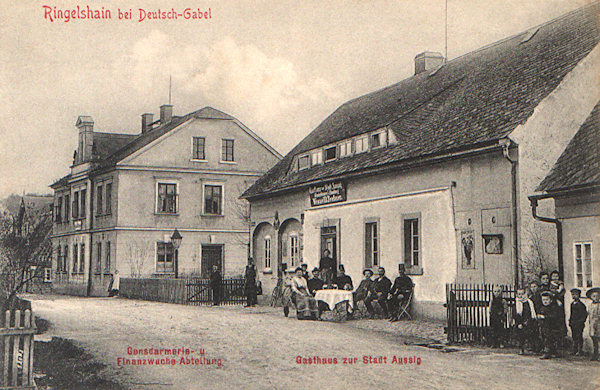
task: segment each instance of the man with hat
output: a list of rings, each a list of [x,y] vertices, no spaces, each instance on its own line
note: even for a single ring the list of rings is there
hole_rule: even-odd
[[[390,291],[390,296],[388,305],[392,313],[390,321],[394,322],[399,320],[400,307],[406,304],[409,298],[414,286],[411,278],[405,274],[405,264],[399,262],[398,266],[399,276],[395,280],[391,290]]]
[[[374,318],[375,313],[373,308],[371,304],[374,299],[379,304],[383,311],[384,317],[387,318],[389,314],[387,306],[387,301],[389,292],[392,284],[390,280],[385,275],[385,268],[380,266],[378,269],[378,276],[373,282],[371,293],[367,299],[365,300],[365,304],[370,314],[371,318]]]
[[[544,291],[541,293],[542,305],[537,315],[538,321],[540,321],[540,328],[542,336],[544,348],[544,355],[540,358],[545,359],[550,359],[553,357],[557,356],[557,345],[560,338],[562,328],[560,323],[561,317],[560,308],[553,302],[554,298],[554,294],[550,291]]]
[[[587,290],[586,296],[592,300],[589,311],[589,320],[590,330],[589,332],[592,339],[593,347],[593,354],[591,360],[599,361],[599,352],[598,350],[600,338],[600,287],[594,287]]]
[[[358,301],[363,301],[363,302],[367,299],[372,288],[373,282],[371,278],[373,275],[373,271],[370,269],[364,269],[363,273],[364,279],[360,283],[353,295],[354,301],[357,308]]]
[[[570,289],[572,296],[572,302],[570,308],[570,312],[569,325],[571,329],[573,344],[573,354],[579,356],[582,354],[583,342],[583,332],[588,314],[586,306],[580,301],[581,290],[577,288]]]
[[[323,289],[324,282],[320,277],[320,275],[319,268],[315,267],[312,271],[312,278],[308,279],[307,283],[309,291],[314,295],[315,294],[317,290],[319,290]]]

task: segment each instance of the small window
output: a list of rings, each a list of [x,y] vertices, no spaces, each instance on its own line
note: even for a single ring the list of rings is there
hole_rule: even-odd
[[[380,133],[372,134],[371,137],[371,148],[378,148],[386,145],[385,133],[381,132]]]
[[[112,183],[108,182],[110,183],[106,183],[105,188],[105,201],[106,205],[105,210],[105,214],[111,214],[112,210]]]
[[[70,196],[68,193],[64,198],[64,221],[67,222],[69,221],[70,209]]]
[[[98,185],[97,188],[97,196],[96,207],[97,207],[96,211],[96,215],[102,215],[103,213],[103,189],[102,185]]]
[[[364,152],[368,150],[368,139],[365,135],[365,137],[361,137],[356,140],[355,147],[355,153],[360,153]]]
[[[334,147],[326,148],[325,151],[325,161],[330,161],[335,159],[337,150],[336,146],[332,146]]]
[[[193,137],[193,145],[192,158],[198,160],[205,160],[206,156],[205,155],[205,138],[203,137]]]
[[[80,192],[80,213],[79,213],[81,218],[85,218],[86,216],[86,189],[82,189]]]
[[[204,185],[204,196],[205,204],[204,210],[205,214],[222,215],[222,185]]]
[[[97,244],[97,249],[96,260],[95,273],[99,274],[101,272],[102,262],[102,244],[103,243],[99,242]]]
[[[78,244],[74,244],[73,247],[73,256],[72,269],[72,273],[77,273],[78,269],[78,257],[79,253],[78,248]]]
[[[79,218],[79,193],[78,191],[74,192],[74,193],[72,205],[72,216],[74,220]]]
[[[418,218],[404,219],[404,262],[407,268],[420,267],[420,243],[419,220]]]
[[[79,267],[79,273],[84,273],[85,261],[85,245],[83,242],[80,246],[80,250]]]
[[[62,220],[62,204],[63,200],[62,196],[58,196],[55,205],[55,222],[60,223]]]
[[[322,164],[323,160],[322,161],[323,155],[321,150],[316,151],[312,152],[311,157],[311,162],[312,166]]]
[[[63,263],[64,267],[63,268],[64,272],[67,272],[68,268],[68,251],[69,249],[67,245],[64,246],[63,259]]]
[[[309,156],[307,155],[305,155],[298,158],[298,170],[303,170],[309,168],[310,164]]]
[[[348,141],[347,141],[340,144],[339,156],[342,157],[344,157],[352,154],[352,140]]]
[[[365,225],[365,267],[368,268],[380,265],[379,264],[379,253],[378,230],[378,222],[366,222]]]
[[[264,268],[269,269],[271,268],[271,238],[270,236],[266,236],[264,240]]]
[[[299,264],[300,263],[299,254],[299,238],[297,234],[291,234],[289,237],[290,254],[290,258],[291,266],[294,266]]]
[[[157,213],[173,214],[177,213],[177,185],[174,183],[158,183],[157,206]]]
[[[107,242],[106,243],[106,247],[105,251],[106,251],[105,257],[104,270],[105,273],[110,273],[111,265],[111,242],[109,241]]]
[[[63,264],[63,259],[61,251],[61,246],[59,245],[56,250],[56,256],[57,262],[56,260],[57,266],[56,265],[57,272],[61,272],[64,271]]]
[[[157,242],[156,265],[156,273],[170,273],[174,272],[174,248],[171,242]]]
[[[221,161],[229,162],[233,162],[234,160],[234,140],[228,139],[223,139],[222,142],[222,157]]]
[[[575,243],[575,269],[576,283],[577,287],[583,288],[585,289],[593,287],[592,266],[592,244],[587,242],[585,243]]]

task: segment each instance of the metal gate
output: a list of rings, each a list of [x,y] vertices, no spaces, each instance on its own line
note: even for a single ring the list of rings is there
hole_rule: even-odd
[[[186,280],[187,304],[196,305],[208,305],[213,303],[213,292],[208,279],[200,278],[190,278]],[[244,279],[242,278],[223,279],[220,288],[221,297],[220,304],[225,305],[234,305],[243,304],[246,302],[246,298],[244,294]]]

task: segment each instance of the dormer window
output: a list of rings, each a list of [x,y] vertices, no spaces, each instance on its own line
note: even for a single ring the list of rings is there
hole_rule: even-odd
[[[321,150],[316,151],[312,152],[311,157],[311,165],[313,166],[322,164],[323,160],[323,155]]]
[[[337,147],[335,146],[327,148],[324,150],[325,156],[325,162],[333,160],[336,158],[337,151]]]
[[[308,154],[303,156],[300,156],[298,159],[298,170],[302,170],[306,169],[310,167],[310,162]]]
[[[347,156],[351,154],[352,154],[352,140],[343,142],[340,144],[339,153],[340,158],[343,157]]]
[[[371,147],[373,148],[377,148],[381,146],[382,146],[382,133],[379,133],[371,135]]]
[[[357,139],[356,138],[355,149],[355,153],[360,153],[364,152],[368,150],[368,138],[365,136],[364,136]]]

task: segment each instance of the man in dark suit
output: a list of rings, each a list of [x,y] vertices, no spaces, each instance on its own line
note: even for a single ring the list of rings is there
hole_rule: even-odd
[[[345,270],[344,265],[340,264],[338,268],[338,273],[333,280],[334,284],[336,284],[338,289],[342,289],[353,290],[353,285],[351,277],[346,274],[345,275]],[[349,285],[349,287],[345,286]]]
[[[389,316],[387,304],[388,295],[392,284],[389,278],[385,277],[385,270],[383,267],[379,267],[378,272],[378,276],[373,282],[372,288],[372,292],[369,296],[365,301],[365,305],[371,317],[374,317],[374,311],[371,303],[374,299],[380,305],[386,318]]]
[[[212,291],[213,301],[213,306],[218,306],[220,303],[221,294],[222,276],[219,270],[218,264],[213,265],[213,270],[210,276],[209,285]]]
[[[336,267],[336,261],[332,258],[329,250],[325,249],[323,252],[323,256],[320,260],[319,265],[321,276],[325,283],[325,284],[329,284],[333,283],[333,278],[335,273]]]
[[[308,279],[307,283],[309,292],[314,296],[315,292],[322,289],[324,284],[324,282],[320,277],[319,273],[319,269],[315,267],[312,271],[312,278]]]
[[[395,280],[393,285],[390,291],[389,308],[392,313],[391,320],[392,322],[400,319],[400,307],[406,304],[409,298],[414,286],[411,278],[405,274],[405,265],[401,262],[398,266],[399,272],[399,276]]]

